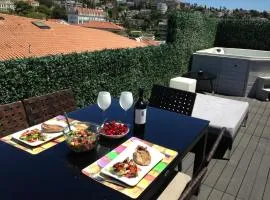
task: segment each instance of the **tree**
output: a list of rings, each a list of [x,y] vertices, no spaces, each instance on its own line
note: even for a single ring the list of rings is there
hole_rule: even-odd
[[[15,12],[20,15],[26,15],[34,11],[33,7],[27,3],[22,1],[17,1],[19,2],[15,2]]]
[[[89,8],[95,8],[96,6],[95,0],[82,0],[83,6],[85,6]]]
[[[40,4],[40,5],[44,5],[48,7],[49,8],[51,8],[53,5],[53,1],[51,0],[38,0]]]
[[[24,16],[31,18],[39,19],[43,19],[47,17],[46,16],[44,13],[35,12],[31,12],[27,14]]]
[[[51,15],[51,10],[45,5],[41,5],[37,7],[36,10],[37,12],[45,14],[47,17]]]
[[[63,19],[67,20],[67,14],[65,8],[60,8],[59,6],[55,6],[52,11],[52,18],[59,19]]]
[[[251,17],[259,17],[260,15],[260,13],[258,11],[254,10],[250,10],[250,13]]]
[[[263,11],[262,13],[262,17],[265,18],[270,19],[270,15],[267,11]]]

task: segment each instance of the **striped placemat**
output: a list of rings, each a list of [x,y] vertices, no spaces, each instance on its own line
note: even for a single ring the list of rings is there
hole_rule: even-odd
[[[97,181],[97,180],[92,177],[96,177],[96,175],[100,173],[101,169],[104,167],[115,158],[123,151],[135,140],[139,140],[145,143],[155,149],[159,151],[165,155],[164,159],[157,164],[135,187],[124,187],[111,183],[103,181],[98,181],[98,182],[122,193],[134,199],[138,198],[143,192],[158,176],[176,157],[178,153],[177,152],[158,145],[150,143],[135,137],[133,137],[128,140],[107,154],[95,162],[88,166],[82,170],[82,173],[91,178],[92,178]]]

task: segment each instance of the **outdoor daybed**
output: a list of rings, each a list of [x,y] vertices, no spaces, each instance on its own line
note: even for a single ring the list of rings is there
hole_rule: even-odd
[[[217,157],[222,156],[228,148],[229,152],[232,148],[232,144],[236,136],[241,125],[245,125],[248,115],[248,109],[249,105],[248,102],[244,102],[240,101],[223,98],[214,96],[197,93],[192,113],[192,116],[197,118],[204,119],[210,121],[209,130],[208,145],[211,145],[217,136],[216,134],[219,133],[222,128],[223,127],[227,128],[225,134],[220,144],[217,153],[218,153]]]

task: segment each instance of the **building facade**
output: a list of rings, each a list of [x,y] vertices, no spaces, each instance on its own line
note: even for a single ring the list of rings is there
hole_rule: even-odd
[[[80,24],[91,21],[106,21],[106,16],[107,18],[106,12],[103,11],[105,10],[97,9],[93,9],[77,7],[75,7],[69,10],[68,11],[68,23],[75,24]]]
[[[66,9],[67,10],[68,10],[74,7],[84,7],[81,5],[83,4],[77,1],[71,0],[61,0],[60,5],[60,7],[62,7]]]
[[[26,2],[30,5],[34,7],[38,7],[39,6],[39,2],[34,0],[28,0],[24,1]]]
[[[165,14],[167,12],[168,8],[167,4],[165,3],[158,3],[157,6],[157,10],[158,10],[163,14]]]
[[[0,0],[0,10],[3,11],[14,10],[15,9],[14,2],[10,0]]]

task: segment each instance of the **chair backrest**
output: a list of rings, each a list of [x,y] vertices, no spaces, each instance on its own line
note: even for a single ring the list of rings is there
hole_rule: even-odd
[[[29,127],[27,120],[27,118],[25,112],[24,107],[21,101],[18,101],[18,102],[2,105],[0,105],[0,138],[10,134],[26,128]]]
[[[178,200],[189,200],[193,195],[201,184],[202,180],[204,177],[207,171],[207,167],[204,167],[198,174],[196,177],[194,177],[186,187],[185,189]]]
[[[208,164],[209,164],[218,147],[218,146],[224,135],[226,130],[227,129],[223,127],[219,133],[219,134],[210,151],[206,157],[202,164],[202,166],[200,166],[198,172],[195,173],[195,176],[186,187],[179,199],[180,200],[187,200],[191,199],[191,198],[201,184],[202,181],[207,171]]]
[[[149,102],[149,106],[150,106],[170,111],[175,112],[186,115],[191,116],[196,97],[196,93],[189,92],[176,89],[163,86],[159,85],[153,85],[151,96]]]
[[[72,111],[76,109],[76,106],[75,99],[71,90],[69,89],[65,89],[67,90],[63,90],[48,94],[41,96],[33,97],[23,100],[23,102],[26,112],[28,119],[30,125],[35,125],[41,123],[58,115],[63,114],[63,112],[68,112]]]

